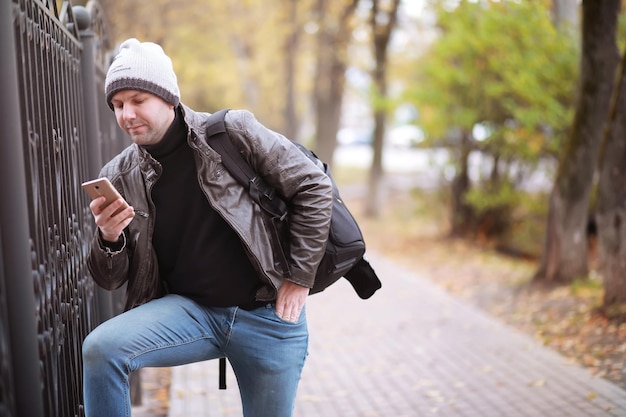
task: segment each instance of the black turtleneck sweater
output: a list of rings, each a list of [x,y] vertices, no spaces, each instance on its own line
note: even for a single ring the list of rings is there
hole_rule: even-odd
[[[239,306],[252,308],[256,306],[255,294],[261,283],[247,256],[238,236],[211,206],[199,185],[193,152],[187,142],[187,127],[178,108],[175,119],[162,141],[144,148],[162,165],[162,173],[152,190],[152,196],[156,209],[153,243],[157,255],[161,277],[167,284],[168,292],[187,296],[204,305],[218,307]]]

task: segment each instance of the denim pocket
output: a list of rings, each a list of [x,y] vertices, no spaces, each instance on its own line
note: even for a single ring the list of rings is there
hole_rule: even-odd
[[[302,323],[305,320],[306,316],[305,310],[306,306],[303,306],[302,310],[299,317],[298,316],[298,320],[294,322],[281,318],[276,312],[275,304],[272,304],[270,308],[271,308],[271,312],[273,317],[278,320],[282,323],[286,324],[295,325]],[[266,308],[268,308],[267,305]]]

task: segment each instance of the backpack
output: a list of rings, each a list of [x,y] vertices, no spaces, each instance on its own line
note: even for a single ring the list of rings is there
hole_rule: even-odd
[[[340,197],[338,187],[333,179],[327,164],[322,162],[311,150],[297,143],[293,142],[306,156],[328,175],[332,182],[333,196],[333,203],[329,235],[324,254],[317,270],[314,285],[309,294],[315,294],[323,291],[342,277],[348,280],[361,299],[369,299],[382,285],[374,270],[365,258],[365,242],[361,231],[356,221]],[[271,233],[276,247],[283,248],[276,223],[288,222],[288,205],[254,170],[247,162],[228,136],[224,121],[225,116],[229,109],[223,109],[210,115],[206,130],[207,144],[221,155],[223,164],[235,179],[248,190],[250,197],[270,216],[272,228]],[[219,358],[219,389],[226,389],[226,358]],[[280,263],[279,267],[288,273],[287,253],[279,254]]]
[[[362,233],[355,219],[346,206],[340,196],[327,164],[322,162],[313,152],[300,144],[293,142],[306,156],[328,175],[331,180],[333,189],[333,203],[330,230],[325,252],[317,270],[314,285],[310,292],[311,295],[321,292],[344,276],[348,280],[360,298],[366,299],[372,296],[382,285],[374,270],[364,256],[366,247]],[[221,155],[223,166],[248,190],[251,197],[273,220],[271,233],[276,247],[282,248],[281,239],[276,223],[288,222],[288,204],[268,185],[256,173],[229,138],[225,127],[224,118],[229,109],[223,109],[209,116],[206,131],[208,145]],[[279,267],[288,275],[288,256],[284,251],[279,255],[280,263]]]

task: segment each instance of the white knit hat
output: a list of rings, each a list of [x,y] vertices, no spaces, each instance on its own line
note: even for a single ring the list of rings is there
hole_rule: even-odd
[[[105,82],[105,92],[107,104],[113,109],[111,101],[114,94],[122,90],[139,90],[151,93],[176,107],[180,101],[180,93],[171,59],[167,56],[159,45],[151,42],[139,42],[135,37],[121,43],[119,51],[108,70]]]

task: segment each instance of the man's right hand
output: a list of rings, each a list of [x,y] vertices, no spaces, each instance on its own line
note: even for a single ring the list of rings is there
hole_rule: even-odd
[[[105,201],[105,197],[101,196],[91,201],[89,206],[95,219],[95,223],[99,227],[103,240],[110,242],[117,242],[125,227],[129,225],[134,216],[134,208],[128,207],[117,214],[113,216],[116,211],[124,205],[124,200],[119,198],[104,208],[100,207]]]

